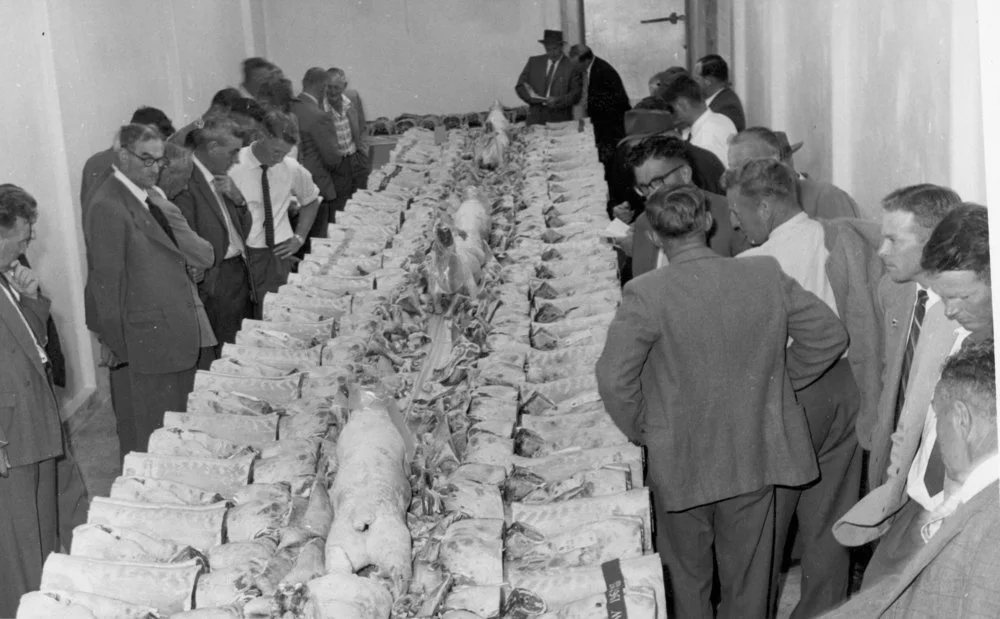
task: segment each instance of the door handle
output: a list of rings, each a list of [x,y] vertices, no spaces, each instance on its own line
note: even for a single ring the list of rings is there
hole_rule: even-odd
[[[641,20],[639,24],[648,24],[665,22],[669,22],[675,25],[680,21],[686,21],[686,15],[679,15],[675,12],[672,12],[669,16],[665,17],[651,19],[645,20]]]

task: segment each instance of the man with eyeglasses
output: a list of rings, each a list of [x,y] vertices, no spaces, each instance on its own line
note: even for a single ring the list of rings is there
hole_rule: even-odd
[[[688,145],[678,138],[669,136],[654,136],[641,141],[632,148],[628,156],[629,164],[635,175],[635,192],[645,199],[658,189],[688,184],[700,185],[695,176]],[[654,243],[654,237],[646,212],[641,212],[636,219],[632,234],[632,276],[636,277],[666,264],[668,260]],[[733,233],[729,220],[727,202],[722,196],[705,191],[703,195],[708,203],[708,209],[714,223],[708,232],[708,244],[711,249],[722,256],[730,256],[731,237]]]
[[[163,138],[150,126],[131,124],[121,128],[112,174],[95,191],[89,203],[84,227],[89,267],[85,298],[87,323],[109,349],[117,366],[127,364],[132,409],[115,411],[122,454],[146,449],[149,435],[161,425],[165,410],[183,410],[193,383],[199,353],[200,333],[195,301],[197,292],[188,274],[186,260],[154,188],[165,165]]]

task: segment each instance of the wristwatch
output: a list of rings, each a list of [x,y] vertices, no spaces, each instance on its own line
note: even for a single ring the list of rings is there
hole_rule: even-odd
[[[305,239],[299,234],[294,234],[293,236],[299,243],[304,245],[305,241]]]

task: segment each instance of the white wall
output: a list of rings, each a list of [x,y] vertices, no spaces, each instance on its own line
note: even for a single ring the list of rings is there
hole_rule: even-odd
[[[41,0],[0,3],[0,29],[6,48],[5,62],[0,65],[0,103],[5,113],[0,123],[6,146],[0,153],[1,182],[13,182],[27,189],[39,202],[40,218],[29,256],[53,302],[53,312],[68,360],[68,386],[61,394],[65,414],[70,414],[96,389],[96,346],[85,325],[83,304],[86,264],[78,198],[81,166],[92,153],[108,147],[117,128],[128,120],[136,107],[147,104],[164,110],[178,128],[203,111],[218,88],[239,83],[239,63],[255,46],[245,37],[243,16],[250,12],[249,0],[128,0]]]
[[[899,186],[922,182],[950,185],[966,199],[983,201],[985,194],[982,105],[979,88],[979,48],[976,4],[974,0],[845,0],[797,2],[787,0],[733,0],[735,82],[747,108],[748,122],[787,131],[792,142],[805,140],[805,146],[796,157],[796,166],[820,178],[831,180],[853,194],[868,215],[877,216],[880,198]]]
[[[528,56],[544,53],[539,41],[544,29],[560,28],[560,0],[435,0],[429,3],[406,0],[284,0],[263,2],[267,52],[298,88],[306,68],[338,66],[346,71],[351,85],[362,94],[368,118],[383,116],[393,118],[404,112],[419,114],[461,113],[486,110],[498,98],[507,106],[522,105],[513,88]]]

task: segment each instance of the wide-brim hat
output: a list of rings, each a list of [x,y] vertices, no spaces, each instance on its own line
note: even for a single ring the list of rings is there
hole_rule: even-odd
[[[626,136],[618,144],[634,143],[650,137],[663,134],[676,129],[681,125],[681,121],[673,114],[662,110],[648,109],[632,109],[625,113],[624,122]]]
[[[565,42],[562,31],[558,30],[544,30],[543,40],[541,38],[538,42],[544,45],[547,44],[564,44]]]
[[[794,144],[790,144],[787,135],[784,131],[775,131],[774,133],[781,145],[781,154],[782,158],[792,155],[803,147],[805,141],[800,141]]]

